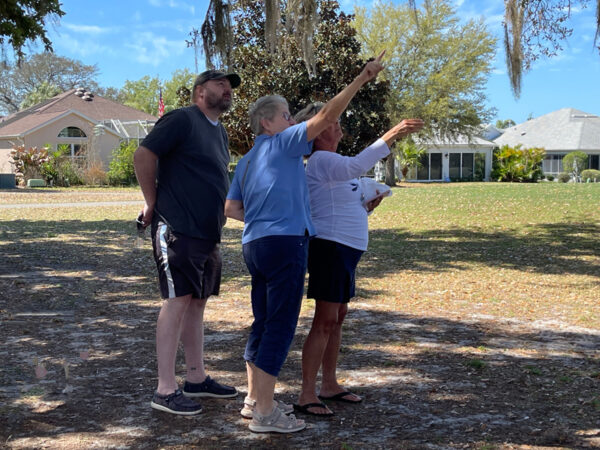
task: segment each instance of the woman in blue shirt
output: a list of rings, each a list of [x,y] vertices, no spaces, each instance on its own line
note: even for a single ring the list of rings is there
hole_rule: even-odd
[[[307,424],[291,415],[286,416],[290,408],[273,400],[276,379],[285,360],[295,332],[302,299],[309,237],[316,234],[311,220],[308,192],[302,159],[311,153],[313,139],[338,119],[358,90],[367,82],[375,78],[383,67],[381,63],[382,54],[376,59],[368,63],[354,81],[331,100],[312,119],[296,125],[284,97],[273,95],[260,98],[251,107],[249,112],[251,128],[257,136],[253,147],[237,164],[236,171],[225,205],[225,216],[245,222],[242,240],[244,258],[252,279],[251,299],[254,318],[244,357],[246,361],[249,388],[242,414],[252,411],[252,420],[248,428],[255,432],[273,432],[288,433],[302,430]]]

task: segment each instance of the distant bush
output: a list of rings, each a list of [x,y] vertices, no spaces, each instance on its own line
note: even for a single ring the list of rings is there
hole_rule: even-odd
[[[554,176],[552,175],[547,175],[545,176],[546,180],[550,181],[554,181]]]
[[[522,149],[520,144],[512,148],[506,145],[493,152],[493,162],[492,179],[499,181],[516,182],[537,182],[542,176],[542,171],[541,164],[545,156],[545,150],[542,148],[536,148]]]
[[[14,167],[17,181],[22,184],[26,183],[28,179],[39,178],[42,176],[42,167],[49,159],[48,148],[41,148],[33,147],[27,148],[24,146],[14,146],[10,154],[12,160],[11,163]]]
[[[571,174],[564,172],[558,175],[558,181],[564,183],[566,183],[570,181],[571,179]]]
[[[600,170],[590,169],[586,169],[581,172],[581,176],[582,182],[586,182],[588,179],[593,182],[600,182]]]
[[[580,176],[582,171],[588,168],[588,155],[581,151],[575,151],[571,152],[564,156],[562,162],[564,171],[571,174],[576,177]]]
[[[137,148],[137,141],[131,141],[128,143],[122,141],[118,148],[114,149],[112,153],[112,159],[109,165],[109,170],[107,174],[107,180],[110,185],[132,185],[137,184],[133,162],[133,157],[134,153]]]
[[[102,164],[99,162],[92,162],[87,168],[83,170],[83,179],[86,185],[103,185],[107,184],[107,174],[103,168]]]
[[[56,151],[49,152],[49,158],[41,165],[41,174],[48,185],[55,186],[61,186],[66,187],[74,185],[81,185],[85,183],[82,177],[82,170],[72,161],[70,154],[70,147],[60,147]]]

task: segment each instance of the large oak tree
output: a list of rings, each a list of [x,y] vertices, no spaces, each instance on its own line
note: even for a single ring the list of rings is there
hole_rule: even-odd
[[[390,98],[386,105],[393,123],[408,117],[419,117],[427,123],[427,132],[449,140],[458,135],[473,135],[478,125],[490,119],[494,112],[486,107],[484,91],[488,75],[491,71],[496,42],[481,20],[471,20],[462,24],[450,0],[431,0],[415,11],[409,5],[383,1],[377,2],[371,10],[357,8],[354,24],[358,32],[357,36],[363,47],[363,55],[375,53],[387,48],[384,75],[390,83]],[[394,184],[393,158],[389,157],[386,183]]]

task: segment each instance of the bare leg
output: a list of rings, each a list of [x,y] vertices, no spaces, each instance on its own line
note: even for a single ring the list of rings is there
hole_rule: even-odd
[[[156,341],[156,346],[158,366],[158,383],[157,392],[162,395],[166,395],[174,392],[178,387],[175,375],[175,364],[178,345],[180,339],[184,316],[191,299],[191,295],[164,300],[157,322]]]
[[[337,303],[322,301],[316,301],[315,314],[309,334],[303,346],[302,361],[302,389],[298,401],[299,405],[305,405],[311,403],[319,403],[316,390],[316,380],[319,369],[323,361],[324,355],[332,334],[338,325],[338,316],[341,305]],[[332,412],[328,409],[315,407],[310,409],[311,412],[318,414],[327,414]]]
[[[186,380],[192,383],[201,383],[206,379],[206,375],[203,358],[204,328],[203,319],[206,303],[206,299],[192,299],[184,315],[182,328],[181,339],[184,348],[186,365]]]
[[[249,372],[249,391],[253,392],[256,396],[256,402],[255,411],[264,416],[271,414],[274,406],[273,402],[274,396],[274,390],[276,381],[276,377],[269,374],[254,365],[253,363],[247,362],[247,368]]]
[[[338,313],[338,319],[332,332],[329,337],[329,340],[323,356],[322,369],[322,382],[320,391],[320,395],[325,396],[331,396],[345,391],[344,387],[340,386],[337,381],[336,373],[338,357],[341,345],[342,329],[342,325],[348,310],[347,304],[341,304]],[[344,398],[357,402],[362,399],[358,396],[352,394]]]
[[[250,399],[254,400],[256,399],[256,395],[254,389],[254,371],[253,366],[250,362],[246,362],[247,375],[248,379],[248,392],[247,397],[251,398]]]

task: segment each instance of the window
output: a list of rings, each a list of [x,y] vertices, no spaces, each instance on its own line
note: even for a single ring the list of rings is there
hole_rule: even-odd
[[[546,155],[542,163],[542,169],[544,173],[553,173],[557,174],[563,171],[562,160],[565,155],[563,154],[546,154]]]
[[[85,133],[79,128],[75,127],[66,127],[59,132],[58,137],[61,138],[85,138],[87,137]]]
[[[485,167],[486,157],[485,153],[475,153],[475,170],[473,179],[476,181],[483,181],[486,175],[485,172]]]
[[[417,180],[429,180],[429,154],[425,153],[420,159],[420,164],[417,170]]]
[[[477,171],[477,176],[483,179],[485,175],[485,154],[466,153],[449,153],[449,176],[451,180],[473,180]]]
[[[442,180],[442,153],[430,153],[430,180]]]
[[[461,158],[461,153],[451,153],[449,156],[449,176],[451,180],[457,180],[461,178],[460,174]]]
[[[600,170],[600,155],[589,155],[589,168],[591,169]]]

